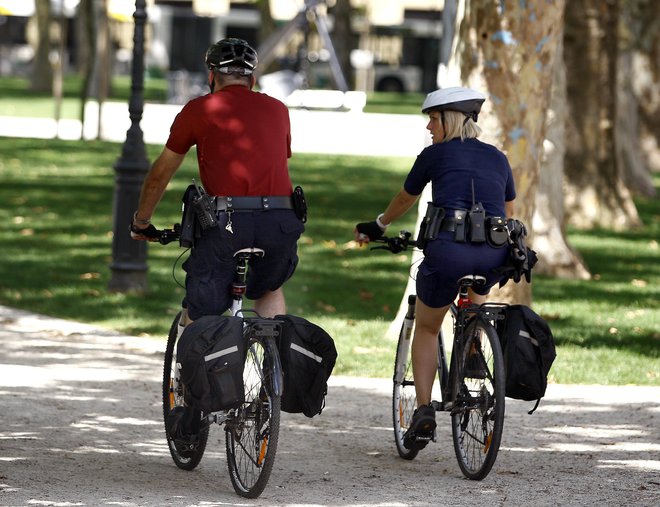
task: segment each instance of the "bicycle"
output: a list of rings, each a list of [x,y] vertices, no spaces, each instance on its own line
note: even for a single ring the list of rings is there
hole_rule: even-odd
[[[201,429],[196,443],[185,449],[178,448],[173,438],[167,435],[168,448],[177,467],[190,471],[200,463],[206,448],[210,428],[213,424],[224,425],[227,462],[231,483],[237,494],[247,498],[256,498],[264,491],[273,467],[278,444],[283,376],[276,340],[281,330],[280,321],[257,317],[244,317],[244,337],[247,342],[247,352],[244,363],[243,380],[245,396],[244,404],[235,409],[210,413],[196,412],[201,421]],[[185,387],[180,381],[180,366],[176,361],[179,322],[181,315],[180,311],[174,319],[169,332],[165,354],[163,380],[163,414],[165,422],[173,407],[185,405]],[[253,257],[263,256],[265,251],[255,248],[247,248],[236,252],[237,263],[232,288],[232,304],[229,311],[232,316],[255,311],[242,309],[249,263]],[[157,231],[159,244],[167,244],[179,239],[180,228],[177,223],[174,228]]]
[[[441,330],[438,336],[438,372],[441,400],[430,403],[437,412],[449,412],[452,423],[452,436],[455,454],[462,472],[468,479],[481,480],[487,476],[495,462],[502,436],[505,410],[505,380],[504,359],[494,322],[503,317],[504,304],[490,303],[475,305],[468,299],[468,288],[485,283],[485,278],[478,275],[467,275],[458,280],[459,294],[457,303],[452,303],[450,310],[454,320],[453,344],[449,365],[447,369],[447,354]],[[404,436],[409,427],[416,404],[416,398],[410,353],[415,317],[416,296],[412,293],[408,298],[408,307],[398,339],[393,378],[393,419],[395,442],[399,456],[407,460],[414,460],[420,449],[409,449],[404,446]],[[402,231],[398,237],[384,237],[377,241],[385,244],[371,249],[385,249],[393,253],[399,253],[417,245],[408,231]],[[430,439],[435,441],[435,435]]]

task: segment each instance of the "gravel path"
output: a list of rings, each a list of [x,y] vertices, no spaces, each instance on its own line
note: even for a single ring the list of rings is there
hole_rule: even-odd
[[[660,387],[551,385],[536,414],[527,416],[528,403],[509,400],[502,446],[493,470],[483,482],[463,480],[454,457],[448,418],[439,413],[438,442],[427,447],[413,462],[398,459],[392,438],[390,406],[391,380],[333,377],[324,414],[313,419],[283,413],[280,443],[273,473],[263,496],[251,502],[235,495],[227,474],[222,429],[213,428],[202,464],[192,472],[181,471],[172,463],[163,434],[160,394],[163,344],[152,340],[113,334],[80,324],[50,319],[0,306],[0,342],[3,352],[0,362],[0,506],[193,506],[256,505],[281,506],[312,505],[354,506],[491,505],[520,506],[580,505],[619,506],[660,506]]]

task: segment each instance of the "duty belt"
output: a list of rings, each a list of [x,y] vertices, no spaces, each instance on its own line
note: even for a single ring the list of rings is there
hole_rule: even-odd
[[[456,219],[453,217],[445,217],[442,221],[440,226],[439,231],[443,231],[454,232],[456,229]]]
[[[230,197],[219,196],[215,197],[216,211],[255,210],[284,209],[293,209],[293,205],[291,196],[248,196]]]

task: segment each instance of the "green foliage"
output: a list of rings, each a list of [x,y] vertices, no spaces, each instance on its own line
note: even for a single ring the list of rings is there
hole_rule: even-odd
[[[121,145],[108,143],[3,139],[0,145],[0,233],[0,304],[113,328],[126,333],[150,335],[162,340],[180,303],[184,291],[172,280],[173,264],[183,251],[174,246],[149,245],[149,294],[109,294],[114,182],[113,166],[121,152]],[[356,248],[352,241],[355,222],[373,220],[400,187],[413,159],[314,155],[295,155],[290,164],[293,180],[304,187],[310,207],[309,220],[299,248],[300,263],[295,276],[285,287],[290,312],[307,317],[327,329],[335,339],[339,352],[336,374],[391,376],[395,342],[383,337],[397,310],[408,275],[410,257]],[[565,383],[660,384],[658,283],[660,279],[657,238],[660,226],[658,199],[638,200],[645,227],[624,234],[609,231],[571,232],[570,239],[580,250],[596,278],[590,281],[536,278],[534,284],[535,308],[549,319],[558,343],[558,358],[551,373],[556,381]],[[158,209],[156,224],[162,227],[179,220],[181,194],[197,170],[194,154],[189,155]],[[414,218],[411,214],[397,226],[412,229]],[[184,281],[179,261],[173,271],[178,281]],[[148,155],[153,161],[160,147],[148,146]]]

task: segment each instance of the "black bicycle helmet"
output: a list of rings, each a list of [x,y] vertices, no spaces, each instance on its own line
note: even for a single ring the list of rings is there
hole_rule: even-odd
[[[461,87],[450,87],[437,90],[428,94],[425,99],[422,106],[422,112],[425,114],[432,110],[437,111],[444,111],[448,110],[461,112],[467,117],[471,118],[476,122],[483,103],[486,99],[484,95],[477,91],[469,88]]]
[[[252,74],[258,63],[257,53],[245,40],[237,38],[227,38],[221,40],[210,46],[205,55],[205,64],[209,70],[225,73],[240,73],[244,75],[248,75]]]

